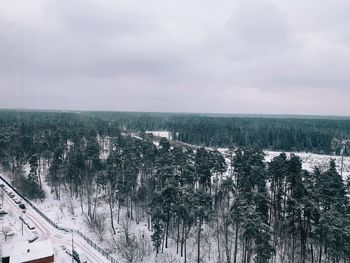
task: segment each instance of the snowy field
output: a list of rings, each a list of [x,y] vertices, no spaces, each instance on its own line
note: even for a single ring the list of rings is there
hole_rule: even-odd
[[[310,172],[312,172],[315,167],[317,167],[322,171],[326,171],[329,167],[330,159],[334,159],[337,167],[338,172],[341,173],[342,156],[324,155],[316,154],[312,153],[300,152],[285,152],[288,158],[293,154],[300,157],[302,161],[302,168]],[[350,175],[350,156],[344,156],[343,161],[343,180],[346,180]],[[282,151],[268,151],[264,151],[265,155],[265,162],[269,162],[275,157],[276,157],[282,153]],[[232,157],[231,151],[227,148],[215,148],[225,156],[226,163],[229,164]],[[214,148],[207,148],[211,150],[214,150]]]
[[[319,167],[321,171],[324,171],[328,169],[330,160],[334,159],[336,163],[338,172],[339,172],[340,174],[342,157],[340,156],[322,155],[310,153],[300,152],[295,152],[291,153],[286,153],[288,157],[292,154],[294,154],[298,156],[302,159],[303,165],[303,169],[308,170],[306,171],[311,171],[317,166]],[[350,174],[350,157],[344,157],[343,162],[343,179],[346,180]],[[267,161],[271,161],[274,157],[278,156],[278,155],[283,152],[273,151],[265,151],[266,156],[265,159]]]

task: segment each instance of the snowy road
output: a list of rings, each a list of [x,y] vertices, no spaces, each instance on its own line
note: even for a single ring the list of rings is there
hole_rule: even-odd
[[[67,248],[71,249],[72,243],[72,234],[61,231],[56,229],[51,225],[36,212],[30,205],[26,204],[26,210],[25,217],[30,219],[34,223],[36,230],[39,234],[39,240],[44,240],[51,239],[55,251],[61,250],[60,246],[64,246]],[[78,247],[86,256],[89,263],[110,263],[110,261],[106,259],[95,249],[88,245],[86,241],[77,235],[74,235],[74,248]],[[15,202],[4,192],[4,208],[9,211],[13,211],[12,212],[15,218],[19,218],[21,214],[21,210]],[[61,261],[59,258],[54,262],[66,262],[67,257],[64,255],[65,259]],[[1,183],[3,181],[0,179]]]

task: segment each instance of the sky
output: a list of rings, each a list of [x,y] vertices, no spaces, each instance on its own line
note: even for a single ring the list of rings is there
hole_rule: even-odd
[[[0,0],[0,108],[20,108],[43,109],[178,112],[332,115],[350,115],[350,15],[350,1],[346,0],[183,0],[122,0]]]

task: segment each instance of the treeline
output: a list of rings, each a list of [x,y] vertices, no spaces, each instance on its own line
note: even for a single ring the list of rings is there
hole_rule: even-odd
[[[345,118],[334,119],[328,118],[296,118],[260,117],[230,117],[186,114],[148,113],[106,112],[91,112],[83,114],[95,116],[109,120],[114,120],[124,127],[133,130],[145,131],[149,130],[152,131],[163,130],[170,131],[175,139],[191,144],[215,147],[255,147],[265,149],[284,151],[304,151],[325,154],[340,153],[341,147],[339,143],[334,143],[334,139],[342,140],[350,138],[350,120]],[[347,156],[350,153],[344,152]]]

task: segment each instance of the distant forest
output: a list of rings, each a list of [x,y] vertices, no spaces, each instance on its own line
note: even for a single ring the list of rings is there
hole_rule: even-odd
[[[98,117],[110,121],[115,121],[123,127],[131,130],[146,131],[152,131],[165,130],[172,133],[172,138],[186,143],[204,146],[215,147],[254,147],[262,149],[285,151],[302,151],[323,154],[339,154],[341,150],[340,140],[350,139],[350,118],[318,117],[307,116],[303,117],[293,116],[286,117],[266,116],[261,117],[213,115],[161,113],[114,112],[86,112],[82,114]],[[344,155],[350,155],[346,151]]]

